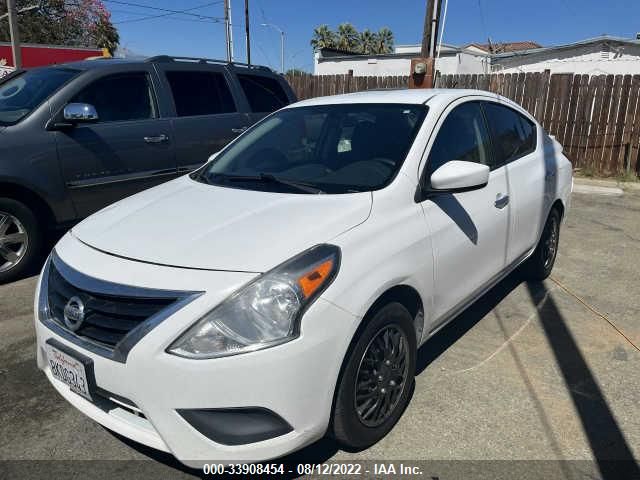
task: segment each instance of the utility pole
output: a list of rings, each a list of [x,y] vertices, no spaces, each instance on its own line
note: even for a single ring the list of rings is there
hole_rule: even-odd
[[[15,0],[7,0],[7,10],[12,48],[14,69],[18,69],[22,67],[22,60],[17,15]]]
[[[227,62],[233,62],[233,41],[232,28],[231,9],[230,0],[224,0],[224,8],[225,30],[226,36],[227,58]]]
[[[412,59],[409,81],[409,88],[433,88],[435,78],[435,55],[437,44],[439,20],[442,0],[427,0],[426,9],[421,46],[421,58]]]
[[[245,0],[245,26],[246,44],[247,64],[251,66],[251,61],[250,40],[250,34],[249,11],[249,0]]]

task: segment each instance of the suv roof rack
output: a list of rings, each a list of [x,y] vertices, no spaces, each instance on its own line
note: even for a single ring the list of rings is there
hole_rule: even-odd
[[[149,63],[183,62],[192,63],[210,64],[227,65],[273,72],[271,68],[265,66],[249,64],[240,62],[230,62],[223,60],[203,58],[193,57],[174,56],[164,55],[157,55],[159,56],[148,57],[145,61]]]

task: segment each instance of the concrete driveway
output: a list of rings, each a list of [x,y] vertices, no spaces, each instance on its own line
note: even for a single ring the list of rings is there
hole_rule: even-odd
[[[562,232],[559,257],[551,278],[542,284],[521,283],[516,275],[507,278],[424,346],[419,353],[416,387],[411,404],[392,433],[368,450],[352,453],[339,450],[330,440],[321,441],[285,459],[292,471],[288,476],[296,476],[296,462],[365,462],[361,477],[372,476],[380,464],[393,464],[397,472],[401,463],[417,466],[415,478],[640,478],[640,472],[634,458],[640,458],[640,349],[640,327],[638,321],[640,292],[640,192],[629,191],[622,197],[576,195]],[[58,396],[35,366],[32,307],[35,278],[29,278],[0,287],[0,478],[112,478],[190,478],[199,472],[184,469],[171,457],[121,439],[79,413]],[[64,460],[95,460],[90,462],[68,462]]]

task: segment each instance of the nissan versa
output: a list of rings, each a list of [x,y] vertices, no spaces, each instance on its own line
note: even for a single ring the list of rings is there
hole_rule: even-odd
[[[81,222],[59,241],[42,271],[36,296],[37,363],[60,394],[82,412],[108,428],[138,442],[168,452],[192,467],[208,461],[259,461],[276,458],[330,434],[346,448],[362,449],[376,442],[391,430],[407,406],[414,381],[416,348],[517,266],[536,280],[548,276],[556,258],[560,224],[568,208],[572,183],[571,167],[560,146],[527,112],[508,100],[490,93],[460,90],[409,90],[368,92],[308,100],[284,108],[256,124],[195,172],[115,203]]]

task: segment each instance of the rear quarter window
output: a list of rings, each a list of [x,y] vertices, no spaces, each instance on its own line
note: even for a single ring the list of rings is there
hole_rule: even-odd
[[[237,78],[253,112],[266,113],[275,111],[289,104],[289,99],[280,82],[275,78],[258,75],[239,74]]]
[[[174,100],[177,116],[182,117],[219,114],[236,112],[236,109],[230,89],[223,74],[218,72],[198,71],[167,71],[166,75]]]
[[[536,147],[536,125],[527,118],[511,108],[500,104],[489,102],[485,102],[484,107],[485,114],[490,129],[493,141],[497,165],[503,165],[522,157],[534,151]]]

